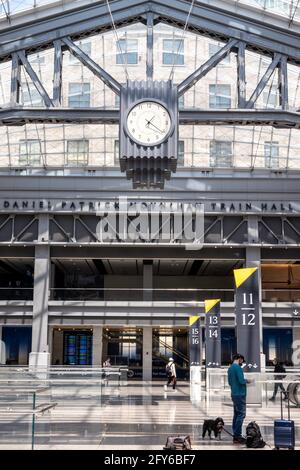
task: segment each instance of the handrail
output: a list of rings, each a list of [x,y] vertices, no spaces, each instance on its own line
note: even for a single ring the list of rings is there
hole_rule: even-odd
[[[164,347],[169,350],[176,355],[182,359],[187,362],[189,362],[189,358],[179,351],[174,348],[170,346],[162,340],[159,338],[154,336],[153,339]]]

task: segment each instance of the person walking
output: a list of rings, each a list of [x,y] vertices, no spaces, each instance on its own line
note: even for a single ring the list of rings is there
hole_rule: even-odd
[[[242,365],[244,362],[244,356],[240,354],[235,354],[232,359],[232,363],[228,370],[228,382],[230,386],[231,390],[231,398],[233,403],[234,411],[233,419],[232,423],[233,439],[233,444],[241,444],[245,443],[245,439],[242,435],[242,430],[243,422],[245,418],[246,414],[246,399],[247,389],[246,385],[253,381],[245,379],[242,367]]]
[[[165,391],[167,391],[168,387],[168,386],[172,384],[173,390],[175,390],[176,384],[176,369],[175,364],[173,358],[170,358],[168,363],[166,366],[166,372],[168,380],[164,387]]]
[[[276,359],[278,358],[274,358],[273,362],[274,368],[274,380],[282,380],[285,378],[286,370],[284,366]],[[285,401],[288,397],[287,393],[282,383],[280,382],[275,382],[274,385],[274,389],[272,397],[268,400],[273,401],[275,401],[278,390],[279,388],[284,394],[284,399]],[[278,375],[279,373],[283,373],[285,375]]]

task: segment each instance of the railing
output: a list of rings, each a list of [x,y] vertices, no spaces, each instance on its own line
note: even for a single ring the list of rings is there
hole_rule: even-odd
[[[0,287],[0,300],[33,300],[33,288],[21,287]]]
[[[234,301],[234,289],[204,289],[182,288],[157,288],[153,289],[135,288],[55,288],[51,290],[51,300],[93,300],[116,301],[159,301],[198,302],[210,297],[219,298],[223,301]]]
[[[222,302],[234,302],[235,293],[234,289],[200,288],[156,288],[152,289],[136,288],[50,288],[50,300],[72,300],[125,301],[157,301],[180,302],[202,302],[208,298],[220,298]],[[300,289],[262,289],[262,302],[300,302]],[[33,301],[33,288],[23,287],[0,287],[0,300],[24,300]]]
[[[111,367],[107,368],[97,367],[51,367],[47,369],[43,368],[0,366],[0,446],[7,446],[11,444],[15,446],[30,449],[40,448],[40,446],[61,445],[63,438],[65,443],[76,442],[82,444],[88,444],[92,441],[98,444],[105,429],[106,424],[98,421],[106,406],[122,395],[127,396],[127,367]]]
[[[266,302],[300,302],[300,289],[263,289],[262,292],[262,300]]]
[[[272,398],[275,384],[281,384],[289,393],[291,401],[295,406],[300,406],[300,368],[287,368],[285,373],[274,373],[274,371],[268,368],[263,372],[255,374],[255,378],[254,383],[248,386],[255,387],[261,386],[261,398],[265,406],[268,406],[271,398]],[[216,391],[228,397],[230,396],[230,388],[228,382],[227,373],[228,367],[224,368],[214,369],[206,369],[206,392],[209,397],[213,397],[213,395]],[[247,373],[246,377],[251,378],[252,373]],[[278,391],[278,399],[279,397],[280,389]]]

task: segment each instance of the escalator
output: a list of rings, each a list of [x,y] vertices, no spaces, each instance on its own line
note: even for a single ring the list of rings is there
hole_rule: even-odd
[[[289,392],[289,396],[291,403],[292,403],[298,407],[300,407],[300,383],[290,383],[287,388],[288,394]],[[298,380],[300,377],[297,377]]]

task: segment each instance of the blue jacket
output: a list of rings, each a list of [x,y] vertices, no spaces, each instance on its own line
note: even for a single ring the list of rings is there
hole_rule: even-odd
[[[246,390],[246,379],[245,381],[243,370],[240,365],[234,363],[229,367],[228,372],[228,382],[231,388],[231,395],[234,396],[246,396],[247,391]]]

